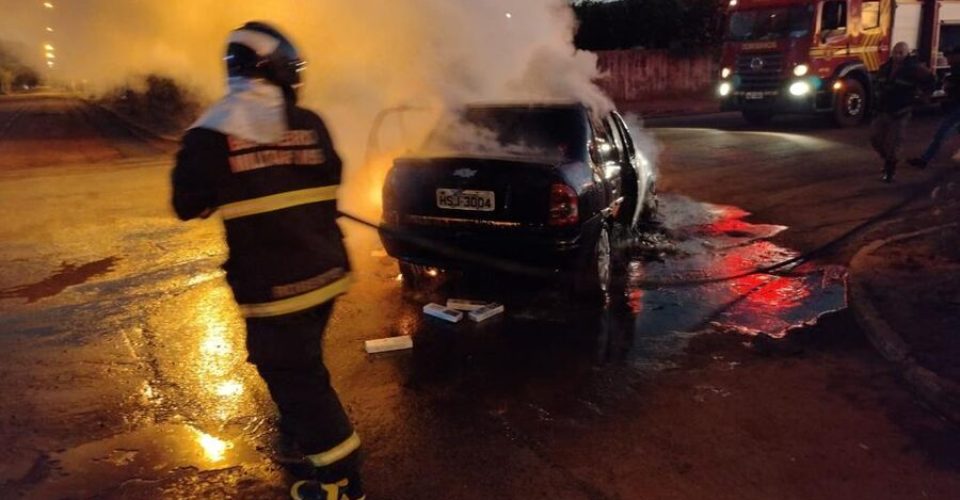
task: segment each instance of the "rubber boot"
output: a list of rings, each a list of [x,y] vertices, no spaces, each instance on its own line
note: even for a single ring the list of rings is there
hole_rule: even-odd
[[[294,483],[290,490],[291,498],[298,500],[365,500],[365,495],[358,475],[351,479],[345,478],[335,482],[327,483],[316,480],[302,480]]]
[[[892,183],[895,175],[896,167],[896,161],[887,161],[884,165],[883,175],[881,179],[882,182],[888,183]]]

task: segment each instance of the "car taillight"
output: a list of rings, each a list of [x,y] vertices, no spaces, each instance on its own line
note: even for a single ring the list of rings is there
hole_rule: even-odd
[[[573,225],[579,222],[578,196],[569,185],[557,183],[551,186],[548,224],[551,226],[566,226]]]

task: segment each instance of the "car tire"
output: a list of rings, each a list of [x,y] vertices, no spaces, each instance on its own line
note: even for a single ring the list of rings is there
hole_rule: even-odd
[[[632,228],[636,226],[642,216],[642,212],[635,221],[637,205],[641,203],[639,199],[639,182],[637,172],[631,167],[622,170],[623,193],[624,199],[617,218],[618,223],[625,227]]]
[[[426,266],[415,264],[405,261],[399,261],[398,263],[400,272],[402,276],[402,284],[403,288],[414,291],[421,289],[427,279],[427,270]]]
[[[774,114],[767,111],[742,111],[742,115],[745,121],[752,125],[759,126],[767,125],[772,121]]]
[[[843,89],[836,94],[832,119],[838,127],[854,127],[863,123],[867,116],[868,105],[867,96],[864,87],[859,81],[852,79],[842,79]]]
[[[645,198],[644,199],[640,219],[643,224],[650,224],[656,222],[658,211],[659,213],[659,197],[658,197],[655,184],[651,184],[647,191]]]
[[[600,302],[605,301],[611,287],[614,263],[614,247],[609,224],[604,223],[596,237],[592,242],[591,248],[587,251],[580,270],[577,274],[576,287],[576,295],[581,298],[593,302]]]

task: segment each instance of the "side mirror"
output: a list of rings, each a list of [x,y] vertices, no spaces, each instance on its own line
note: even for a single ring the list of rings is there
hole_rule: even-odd
[[[588,149],[590,158],[593,163],[597,166],[603,165],[603,159],[597,141],[593,140],[594,141],[590,141]]]

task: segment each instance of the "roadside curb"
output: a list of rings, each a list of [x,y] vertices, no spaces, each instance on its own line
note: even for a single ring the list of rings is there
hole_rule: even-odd
[[[874,302],[870,292],[864,281],[865,261],[870,255],[886,245],[909,240],[937,232],[949,227],[955,227],[959,223],[950,223],[875,241],[859,250],[851,260],[848,277],[848,303],[857,323],[865,332],[870,342],[885,359],[896,364],[902,375],[917,395],[936,411],[956,424],[960,425],[960,384],[947,379],[918,364],[905,340],[884,320]]]
[[[135,135],[144,140],[154,140],[168,143],[177,144],[180,142],[180,138],[172,135],[164,134],[137,123],[125,116],[101,104],[88,100],[84,100],[87,104],[108,114],[126,127]]]

